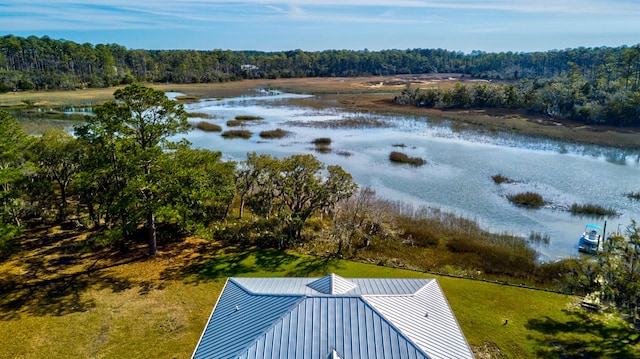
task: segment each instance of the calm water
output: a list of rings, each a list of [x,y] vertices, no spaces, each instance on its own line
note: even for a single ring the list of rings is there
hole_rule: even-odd
[[[225,122],[239,115],[262,116],[264,120],[244,126],[255,134],[248,140],[237,139],[225,140],[219,134],[194,130],[186,136],[195,146],[221,151],[226,159],[240,161],[251,151],[283,157],[299,153],[311,153],[327,164],[338,164],[351,173],[359,186],[371,186],[380,197],[407,202],[419,206],[425,205],[442,208],[476,220],[487,230],[527,236],[532,231],[550,236],[551,244],[537,248],[542,260],[554,260],[560,257],[576,255],[578,238],[586,223],[590,222],[602,225],[605,219],[593,219],[571,216],[566,209],[573,204],[597,204],[616,209],[622,215],[607,219],[607,232],[623,230],[631,218],[640,220],[640,201],[628,199],[624,193],[640,191],[638,154],[611,148],[582,146],[510,135],[493,134],[489,137],[477,133],[457,132],[444,124],[433,124],[426,118],[411,118],[374,116],[390,126],[382,128],[330,129],[314,127],[309,124],[369,115],[342,112],[331,108],[322,110],[293,106],[291,101],[306,96],[256,91],[254,95],[220,100],[206,100],[185,106],[189,112],[202,112],[216,116],[212,121],[226,128]],[[539,192],[551,204],[545,208],[533,210],[515,207],[505,198],[506,194],[525,191]],[[426,159],[429,164],[419,167],[393,164],[387,158],[393,150]],[[292,132],[291,136],[282,139],[264,140],[258,136],[259,131],[281,128]],[[325,154],[316,153],[310,141],[319,137],[332,138],[331,153]],[[495,185],[490,176],[501,173],[519,183]],[[339,155],[340,151],[347,151],[351,156]],[[393,147],[402,143],[404,148]]]

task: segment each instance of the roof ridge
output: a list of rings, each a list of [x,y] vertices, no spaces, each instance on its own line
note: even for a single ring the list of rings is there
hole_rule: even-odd
[[[334,273],[330,273],[307,284],[308,287],[322,293],[335,295],[336,294],[344,294],[352,290],[358,286],[351,281]]]

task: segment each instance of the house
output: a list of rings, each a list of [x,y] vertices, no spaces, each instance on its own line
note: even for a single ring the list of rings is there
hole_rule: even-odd
[[[192,357],[193,359],[214,358],[324,359],[391,358],[474,358],[470,348],[436,279],[346,278],[331,274],[320,278],[229,278],[215,306]]]

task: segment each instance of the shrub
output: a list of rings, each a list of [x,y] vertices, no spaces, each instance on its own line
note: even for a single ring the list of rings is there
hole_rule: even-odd
[[[570,207],[570,212],[575,215],[587,215],[600,217],[603,216],[614,216],[618,214],[616,211],[611,208],[606,208],[600,205],[592,204],[579,205],[575,203]]]
[[[406,163],[410,164],[414,166],[420,166],[425,164],[427,162],[423,159],[418,157],[410,157],[403,153],[394,151],[390,153],[389,158],[392,162],[402,163]]]
[[[260,132],[259,136],[262,138],[269,139],[276,139],[285,137],[289,135],[290,133],[289,131],[283,130],[279,128],[278,129],[269,131],[264,131]]]
[[[539,208],[543,206],[545,202],[543,198],[540,194],[532,192],[527,192],[523,193],[515,194],[511,195],[507,195],[508,200],[517,205],[520,206],[535,208]]]
[[[222,129],[219,125],[210,123],[205,121],[201,121],[194,125],[194,127],[199,129],[203,131],[212,132],[218,132],[222,131]]]
[[[245,130],[229,130],[222,133],[221,136],[228,139],[238,138],[249,139],[252,135],[253,134],[249,131]]]

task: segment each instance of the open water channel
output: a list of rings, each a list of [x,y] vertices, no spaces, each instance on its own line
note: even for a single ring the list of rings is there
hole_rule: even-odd
[[[626,193],[640,191],[640,153],[612,148],[588,146],[496,133],[489,135],[456,131],[445,123],[431,123],[428,118],[398,117],[344,112],[334,108],[304,107],[294,105],[296,99],[309,96],[255,90],[252,94],[235,98],[209,99],[186,105],[187,111],[204,113],[216,117],[207,121],[221,125],[226,130],[225,123],[239,115],[260,116],[264,120],[248,123],[244,128],[254,133],[250,139],[224,139],[219,133],[193,130],[185,137],[197,147],[220,151],[227,160],[243,161],[249,152],[265,153],[280,157],[301,153],[311,153],[327,164],[337,164],[349,172],[361,187],[370,186],[382,198],[406,202],[416,206],[435,207],[476,220],[485,230],[510,233],[527,237],[532,231],[550,237],[549,245],[536,245],[541,261],[552,261],[562,257],[577,255],[578,239],[586,223],[603,224],[607,219],[607,233],[624,229],[632,218],[640,221],[640,201],[627,198]],[[570,215],[567,209],[573,204],[596,204],[619,211],[620,216],[595,219]],[[550,204],[540,209],[528,209],[515,206],[504,196],[527,191],[539,192]],[[350,128],[325,126],[348,118],[373,119],[384,122],[385,126]],[[418,167],[394,164],[388,160],[391,151],[400,151],[412,157],[421,157],[427,161],[426,165]],[[288,137],[270,140],[261,139],[258,132],[279,128],[292,132]],[[320,137],[328,137],[332,140],[330,153],[317,153],[310,141]],[[495,184],[491,177],[497,173],[518,181],[510,184]],[[193,117],[193,123],[202,120]]]

